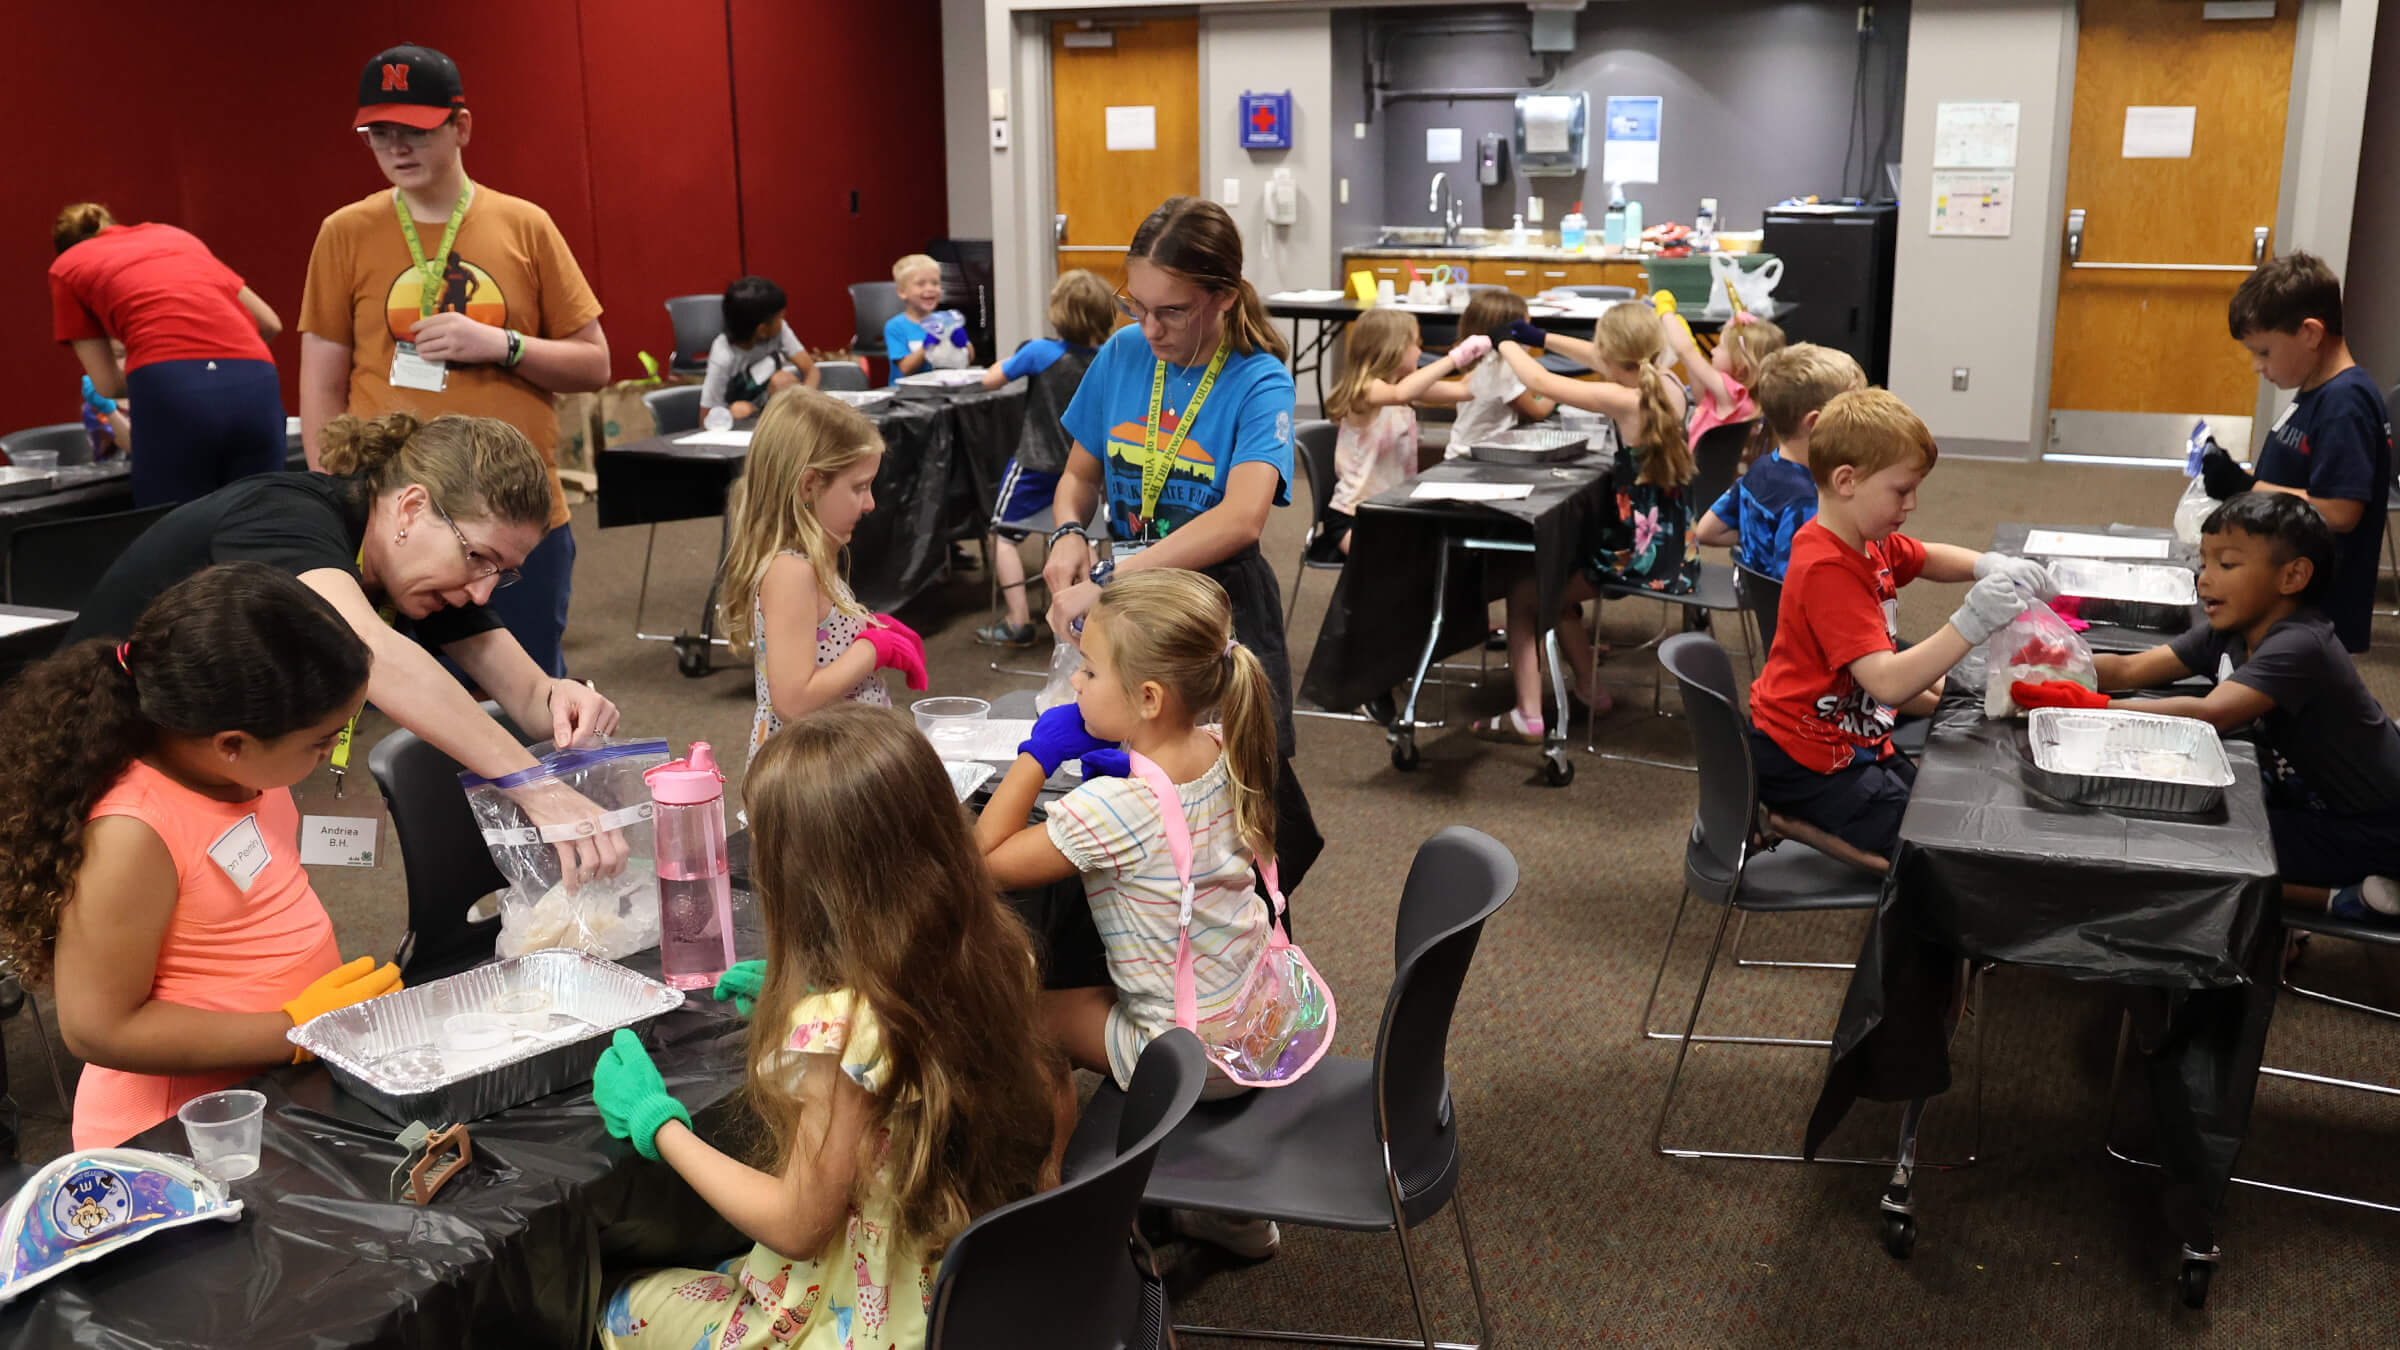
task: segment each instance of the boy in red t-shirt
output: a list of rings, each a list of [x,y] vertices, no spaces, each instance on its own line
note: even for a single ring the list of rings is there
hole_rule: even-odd
[[[1939,456],[1929,429],[1899,398],[1884,389],[1839,394],[1821,412],[1810,443],[1810,471],[1818,487],[1818,514],[1793,535],[1774,644],[1751,693],[1751,742],[1760,798],[1776,828],[1870,866],[1890,857],[1913,784],[1914,767],[1888,743],[1897,713],[1930,714],[1948,670],[2017,614],[2055,592],[2041,564],[1912,538],[1897,531],[1916,506],[1916,490]],[[1904,651],[1896,643],[1897,589],[1918,578],[1976,584],[1943,630]]]

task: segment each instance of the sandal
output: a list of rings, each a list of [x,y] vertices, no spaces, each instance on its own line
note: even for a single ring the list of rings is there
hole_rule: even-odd
[[[1479,719],[1471,724],[1472,733],[1477,739],[1508,744],[1539,745],[1546,743],[1544,731],[1533,729],[1519,718],[1515,710],[1511,708],[1508,712],[1485,719]]]

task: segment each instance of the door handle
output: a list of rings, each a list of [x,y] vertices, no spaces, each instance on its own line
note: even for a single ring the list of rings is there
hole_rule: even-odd
[[[1068,226],[1068,215],[1062,212],[1054,214],[1054,244],[1063,244],[1067,242]]]
[[[2082,249],[2086,212],[2082,209],[2074,209],[2069,211],[2066,232],[2066,251],[2068,260],[2072,263],[2080,260]]]
[[[2246,264],[2083,261],[2082,257],[2087,211],[2073,208],[2068,214],[2065,243],[2067,259],[2073,269],[2175,272],[2249,273],[2263,263],[2271,231],[2268,227],[2255,227],[2253,233],[2252,260]]]
[[[2257,267],[2265,262],[2271,231],[2269,226],[2254,227],[2253,239],[2252,266]]]

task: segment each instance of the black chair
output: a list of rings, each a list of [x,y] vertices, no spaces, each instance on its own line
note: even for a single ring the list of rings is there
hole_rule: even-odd
[[[155,522],[177,508],[174,502],[151,507],[22,526],[9,536],[4,581],[0,581],[0,599],[14,605],[80,612],[101,575]]]
[[[406,729],[395,729],[369,751],[368,767],[386,803],[401,856],[407,890],[409,927],[397,960],[408,983],[416,984],[462,971],[492,958],[500,926],[498,918],[470,922],[469,909],[482,897],[509,884],[492,859],[459,780],[461,766],[447,754]],[[482,706],[523,743],[535,744],[488,703]]]
[[[1395,1233],[1416,1318],[1419,1339],[1406,1341],[1278,1331],[1243,1331],[1177,1326],[1185,1334],[1325,1343],[1435,1346],[1408,1232],[1449,1206],[1458,1226],[1483,1341],[1492,1334],[1461,1186],[1462,1154],[1445,1061],[1451,1021],[1484,924],[1514,894],[1518,863],[1506,848],[1480,831],[1452,825],[1427,840],[1418,850],[1398,906],[1394,971],[1370,1061],[1327,1056],[1295,1084],[1198,1105],[1162,1145],[1144,1197],[1149,1204],[1350,1231]],[[1125,1096],[1105,1085],[1087,1110],[1070,1153],[1079,1157],[1112,1129]]]
[[[1782,582],[1737,562],[1735,566],[1737,588],[1757,642],[1754,652],[1754,665],[1763,662],[1766,653],[1771,649],[1777,628]]]
[[[1654,1149],[1665,1156],[1803,1162],[1801,1155],[1726,1151],[1667,1146],[1664,1136],[1689,1050],[1693,1042],[1826,1049],[1829,1039],[1696,1033],[1697,1024],[1726,935],[1737,916],[1874,910],[1884,879],[1791,839],[1764,851],[1753,851],[1752,838],[1760,812],[1746,719],[1735,704],[1731,665],[1722,647],[1706,634],[1674,635],[1661,647],[1660,662],[1678,681],[1693,742],[1700,796],[1686,845],[1685,884],[1640,1021],[1643,1038],[1678,1042],[1677,1055],[1654,1133]],[[1650,1020],[1681,922],[1694,897],[1721,909],[1720,919],[1682,1032],[1653,1030]],[[1849,970],[1848,963],[1750,961],[1753,966]],[[1976,1129],[1980,1141],[1982,1058],[1978,1050]],[[1888,1166],[1892,1159],[1828,1159],[1821,1161]]]
[[[700,403],[703,388],[698,385],[673,385],[645,392],[641,398],[653,417],[656,434],[664,437],[699,430],[702,424],[702,411]]]
[[[696,294],[668,298],[664,303],[671,320],[673,343],[669,370],[678,375],[704,374],[714,339],[723,334],[723,296],[716,294]]]
[[[864,391],[870,388],[868,373],[862,361],[829,358],[816,362],[820,389],[831,391]]]
[[[880,361],[888,359],[884,330],[890,318],[903,312],[904,307],[893,282],[887,280],[850,284],[849,289],[854,311],[853,351],[863,357]]]
[[[1287,635],[1296,611],[1301,584],[1309,570],[1340,571],[1346,556],[1336,551],[1319,551],[1338,478],[1335,462],[1339,428],[1331,421],[1316,419],[1299,423],[1294,429],[1294,452],[1310,495],[1313,514],[1286,609]]]
[[[1153,1040],[1141,1055],[1118,1116],[1111,1157],[1048,1191],[986,1213],[951,1241],[936,1277],[926,1347],[934,1350],[1164,1350],[1169,1344],[1167,1295],[1147,1248],[1134,1233],[1144,1189],[1161,1144],[1186,1118],[1206,1081],[1206,1059],[1193,1034],[1176,1028]]]

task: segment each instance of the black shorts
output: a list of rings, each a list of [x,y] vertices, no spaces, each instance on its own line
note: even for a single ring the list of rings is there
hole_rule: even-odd
[[[2287,883],[2336,889],[2360,883],[2370,876],[2400,877],[2400,812],[2350,815],[2302,807],[2268,805],[2270,832],[2276,852],[2280,877]]]
[[[1765,733],[1753,727],[1749,734],[1761,803],[1777,813],[1810,824],[1864,851],[1890,858],[1913,787],[1915,764],[1896,754],[1877,761],[1858,763],[1829,775],[1798,763]]]

